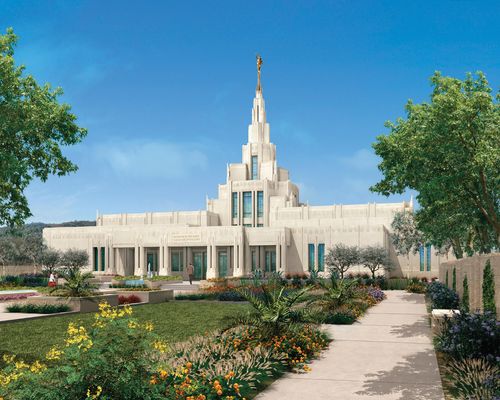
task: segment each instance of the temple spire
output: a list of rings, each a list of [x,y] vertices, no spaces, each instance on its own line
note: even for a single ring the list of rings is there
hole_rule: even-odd
[[[256,90],[258,92],[262,92],[261,83],[261,67],[263,63],[262,57],[258,54],[257,54],[256,58],[257,70],[258,74],[258,78]]]

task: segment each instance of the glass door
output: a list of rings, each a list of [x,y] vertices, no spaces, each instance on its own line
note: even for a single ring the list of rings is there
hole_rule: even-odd
[[[273,250],[268,250],[270,251],[265,251],[265,271],[268,272],[276,272],[276,252]]]
[[[227,260],[227,252],[225,251],[219,251],[218,254],[218,263],[219,273],[219,277],[226,277],[227,275],[227,269],[228,265]]]
[[[206,256],[206,252],[198,251],[200,252],[193,252],[194,275],[194,278],[198,280],[202,280],[206,279],[207,263]]]

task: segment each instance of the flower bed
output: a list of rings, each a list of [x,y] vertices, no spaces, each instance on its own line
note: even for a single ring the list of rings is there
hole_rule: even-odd
[[[129,291],[126,289],[124,290],[120,290],[116,292],[119,296],[129,296],[133,295],[139,298],[141,302],[149,303],[154,304],[164,302],[168,300],[173,300],[173,290],[159,290],[137,291]]]
[[[253,395],[264,383],[288,370],[309,371],[307,363],[328,345],[328,337],[312,326],[303,326],[300,330],[284,332],[278,336],[263,336],[257,329],[237,327],[221,333],[217,332],[194,338],[184,343],[170,347],[156,336],[153,325],[148,322],[142,322],[132,317],[133,310],[128,306],[114,308],[102,303],[91,328],[69,323],[65,342],[51,349],[44,360],[26,363],[12,355],[3,356],[6,366],[0,373],[0,397],[8,398],[95,399],[100,398],[129,400],[147,398],[152,400],[169,399],[240,399]]]
[[[36,296],[38,294],[33,292],[31,293],[24,293],[12,294],[0,295],[0,301],[4,301],[19,300],[25,299],[32,296]]]

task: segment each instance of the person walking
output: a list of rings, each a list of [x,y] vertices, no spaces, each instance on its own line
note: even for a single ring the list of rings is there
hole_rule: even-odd
[[[48,286],[51,287],[55,287],[57,286],[57,282],[56,277],[54,273],[50,273],[49,281],[48,282]]]
[[[192,283],[194,276],[194,267],[191,262],[190,264],[189,262],[188,268],[187,266],[187,271],[189,279],[190,285],[192,285]]]

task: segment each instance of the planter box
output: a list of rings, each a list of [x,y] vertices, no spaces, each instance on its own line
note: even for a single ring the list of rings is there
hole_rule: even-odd
[[[98,311],[99,303],[106,302],[112,306],[118,306],[118,296],[115,294],[106,294],[104,295],[100,295],[84,297],[69,297],[47,296],[38,296],[27,299],[26,303],[37,304],[54,304],[52,305],[64,304],[68,305],[72,311],[85,312],[94,312]]]
[[[138,297],[141,301],[141,302],[153,304],[162,303],[168,300],[174,300],[174,295],[173,290],[163,290],[141,291],[135,291],[119,290],[115,293],[119,296],[121,295],[126,296],[134,295]]]
[[[445,309],[433,309],[431,315],[431,329],[434,335],[440,334],[443,328],[445,318],[452,318],[455,314],[459,314],[460,312],[459,310]]]
[[[159,289],[162,285],[173,284],[181,283],[184,281],[180,280],[157,280],[153,281],[149,280],[145,279],[147,280],[144,280],[144,283],[148,288],[153,289]]]

